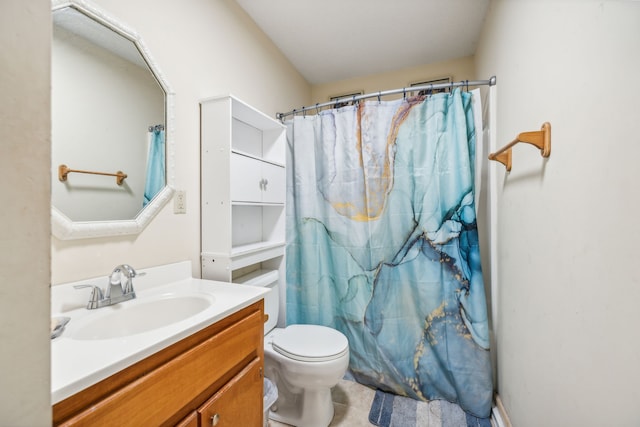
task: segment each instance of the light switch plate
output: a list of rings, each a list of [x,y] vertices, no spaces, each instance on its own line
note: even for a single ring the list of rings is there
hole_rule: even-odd
[[[186,214],[186,191],[182,190],[176,190],[174,196],[174,214]]]

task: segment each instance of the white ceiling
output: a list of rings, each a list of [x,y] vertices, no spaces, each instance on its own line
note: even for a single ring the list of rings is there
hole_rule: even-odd
[[[490,0],[262,0],[236,0],[306,79],[310,84],[319,84],[468,56],[474,54],[478,38]]]

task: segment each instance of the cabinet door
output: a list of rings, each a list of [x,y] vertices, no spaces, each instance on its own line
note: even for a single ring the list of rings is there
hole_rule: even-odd
[[[263,202],[268,203],[285,203],[285,193],[286,187],[285,178],[285,168],[280,166],[275,165],[268,163],[264,163],[262,169],[262,176],[264,181],[262,197]]]
[[[198,413],[194,411],[194,412],[189,415],[179,422],[175,427],[199,427],[198,420]]]
[[[231,153],[231,200],[243,202],[262,202],[262,162],[258,160],[236,153]]]
[[[263,414],[263,392],[262,359],[256,358],[209,399],[198,411],[200,415],[200,426],[229,427],[261,427]]]
[[[232,153],[231,158],[231,200],[238,202],[261,203],[285,203],[286,178],[284,167],[276,165],[236,153]]]

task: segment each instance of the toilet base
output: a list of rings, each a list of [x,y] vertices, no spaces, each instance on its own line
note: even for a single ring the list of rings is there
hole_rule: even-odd
[[[338,345],[340,352],[332,356],[327,356],[325,360],[299,360],[294,357],[289,357],[275,350],[273,344],[279,333],[284,333],[282,329],[276,329],[265,337],[264,364],[264,375],[275,383],[278,390],[278,397],[272,411],[269,411],[269,418],[279,422],[299,427],[327,427],[331,422],[334,416],[334,407],[331,395],[331,389],[336,386],[348,368],[349,356],[348,343],[344,335],[344,351],[341,343]],[[306,328],[310,334],[318,333],[317,329],[326,327],[310,325],[293,325],[286,328]],[[298,333],[300,329],[292,329]],[[339,333],[333,329],[334,335]]]
[[[297,395],[293,401],[289,399],[279,399],[273,407],[275,411],[269,410],[269,418],[276,421],[295,426],[302,427],[327,427],[332,421],[334,414],[334,408],[331,396],[331,390],[327,388],[319,389],[305,389],[301,394]],[[302,400],[300,405],[297,400]]]

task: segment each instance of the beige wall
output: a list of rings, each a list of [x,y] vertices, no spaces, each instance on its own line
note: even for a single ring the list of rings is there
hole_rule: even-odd
[[[640,274],[636,265],[640,232],[638,191],[640,148],[637,101],[640,96],[640,86],[635,83],[640,70],[640,3],[629,1],[493,1],[476,54],[477,74],[498,76],[497,143],[506,144],[521,131],[536,130],[546,120],[552,124],[552,154],[547,162],[531,146],[515,146],[512,172],[508,175],[498,166],[498,323],[496,327],[498,346],[498,389],[515,427],[560,426],[640,426],[638,383],[640,379],[637,309],[640,298]]]
[[[124,262],[140,268],[184,260],[192,260],[195,275],[199,275],[200,227],[199,202],[199,99],[230,93],[271,116],[297,105],[310,104],[310,87],[284,57],[236,4],[233,0],[191,0],[187,2],[157,2],[150,0],[132,2],[125,0],[94,0],[93,4],[139,33],[175,93],[175,187],[187,192],[187,215],[173,215],[173,203],[165,207],[143,232],[137,236],[63,241],[52,238],[52,282],[56,284],[108,274],[116,264]]]
[[[50,82],[50,4],[48,0],[3,0],[0,16],[0,54],[2,61],[0,68],[0,121],[2,132],[0,170],[5,171],[5,181],[2,187],[3,207],[0,219],[0,336],[2,342],[0,356],[0,426],[45,426],[51,424],[50,407],[49,331],[50,225]]]
[[[328,102],[331,97],[361,91],[365,93],[374,93],[380,91],[396,89],[406,87],[413,83],[446,77],[450,77],[454,81],[469,80],[476,79],[473,56],[459,59],[402,69],[387,73],[365,76],[357,78],[312,86],[312,104]],[[387,97],[384,99],[393,99],[393,97]],[[491,77],[487,76],[482,79]]]

